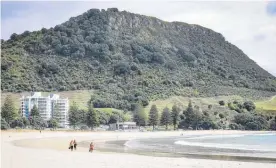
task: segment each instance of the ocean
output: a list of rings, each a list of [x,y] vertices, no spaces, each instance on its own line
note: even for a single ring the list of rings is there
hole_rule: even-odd
[[[155,156],[178,157],[187,157],[209,159],[237,160],[245,161],[264,162],[272,162],[276,163],[276,133],[263,134],[223,135],[181,135],[181,132],[179,136],[162,138],[152,138],[134,139],[126,141],[108,141],[103,144],[98,145],[98,150],[102,151],[117,152],[131,153]]]

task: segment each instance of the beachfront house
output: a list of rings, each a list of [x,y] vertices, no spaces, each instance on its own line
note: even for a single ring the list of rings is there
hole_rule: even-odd
[[[109,129],[112,130],[132,130],[137,129],[136,123],[134,122],[122,122],[118,123],[110,124],[110,125]]]

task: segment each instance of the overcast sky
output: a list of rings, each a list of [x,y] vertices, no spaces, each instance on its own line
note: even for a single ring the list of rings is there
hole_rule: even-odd
[[[68,20],[70,17],[79,15],[91,8],[96,8],[105,9],[111,7],[117,7],[120,11],[125,10],[136,13],[153,16],[168,21],[180,21],[192,24],[198,24],[212,29],[223,34],[226,39],[241,49],[252,59],[269,72],[276,76],[276,1],[225,1],[221,2],[215,1],[211,2],[203,1],[159,1],[153,1],[149,2],[144,0],[138,2],[133,0],[123,1],[117,1],[112,0],[108,1],[92,1],[80,2],[64,1],[57,2],[51,1],[45,2],[1,2],[1,37],[8,40],[12,33],[21,33],[27,30],[31,31],[41,29],[42,27],[49,28]]]

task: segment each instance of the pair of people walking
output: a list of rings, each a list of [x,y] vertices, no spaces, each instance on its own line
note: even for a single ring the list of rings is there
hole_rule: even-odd
[[[76,140],[71,140],[69,146],[69,148],[72,152],[74,148],[75,151],[77,148],[77,144]]]
[[[69,148],[72,152],[74,148],[75,151],[77,148],[77,144],[76,140],[71,140],[69,146]],[[94,148],[94,144],[95,143],[91,142],[89,148],[89,152],[93,152]]]

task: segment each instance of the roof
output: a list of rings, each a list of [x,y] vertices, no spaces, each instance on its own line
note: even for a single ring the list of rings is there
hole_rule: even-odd
[[[128,125],[136,125],[136,122],[121,122],[117,124]]]

